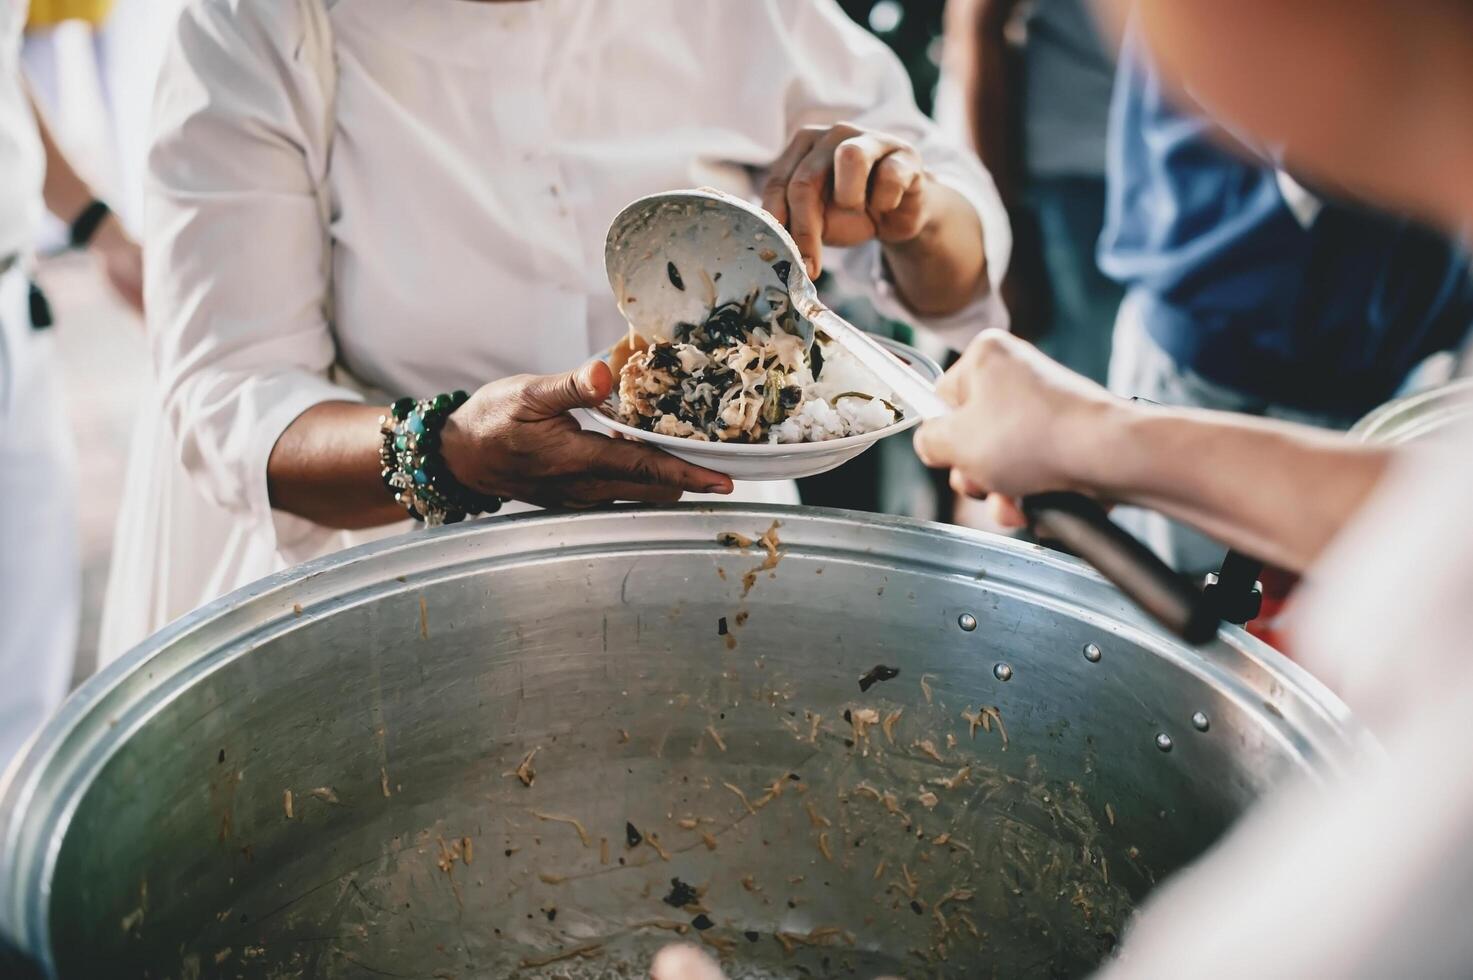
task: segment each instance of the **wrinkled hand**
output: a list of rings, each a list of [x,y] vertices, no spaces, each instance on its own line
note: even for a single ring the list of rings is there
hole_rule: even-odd
[[[731,493],[730,477],[692,465],[650,447],[581,430],[569,411],[578,407],[596,408],[610,396],[613,376],[607,365],[596,361],[575,372],[553,376],[517,376],[485,385],[447,419],[441,434],[441,450],[449,470],[461,483],[482,493],[528,502],[541,506],[583,508],[615,501],[670,503],[678,500],[684,492]]]
[[[93,255],[114,291],[137,313],[143,314],[143,260],[141,247],[127,235],[116,215],[108,214],[88,244],[88,251]]]
[[[1027,522],[1017,505],[1018,498],[1043,491],[1091,491],[1089,475],[1109,461],[1095,458],[1102,453],[1100,436],[1112,417],[1127,405],[1092,382],[1054,362],[1031,345],[1001,331],[987,331],[980,335],[938,385],[938,393],[957,410],[949,416],[924,423],[914,441],[921,459],[929,466],[951,468],[951,486],[963,495],[988,498],[994,522],[1019,528]]]
[[[916,149],[898,138],[842,122],[832,127],[814,126],[802,128],[771,169],[763,191],[763,206],[792,233],[812,279],[822,271],[823,246],[848,247],[876,239],[889,244],[908,242],[918,237],[931,219],[934,186]]]

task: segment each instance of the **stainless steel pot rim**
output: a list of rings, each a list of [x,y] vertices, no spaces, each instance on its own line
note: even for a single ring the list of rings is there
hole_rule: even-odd
[[[1463,378],[1393,401],[1374,409],[1352,427],[1350,433],[1363,441],[1395,445],[1420,440],[1473,418],[1473,378]]]
[[[906,543],[903,565],[927,572],[979,580],[990,590],[1011,592],[1097,627],[1106,662],[1112,638],[1138,645],[1199,676],[1209,678],[1220,692],[1266,720],[1266,726],[1299,757],[1311,756],[1328,773],[1373,743],[1339,700],[1304,670],[1241,630],[1225,628],[1217,643],[1194,652],[1166,636],[1088,566],[1052,551],[1002,536],[901,518],[810,508],[718,504],[662,508],[622,507],[573,514],[545,512],[496,518],[391,538],[326,557],[268,577],[182,618],[101,671],[75,691],[0,780],[0,929],[27,949],[49,949],[49,895],[45,892],[59,854],[63,833],[86,788],[114,751],[184,688],[281,632],[388,592],[410,591],[474,567],[630,551],[646,555],[697,550],[722,551],[710,529],[752,531],[782,520],[785,551],[830,561],[873,562],[880,538]],[[570,549],[563,536],[576,532],[590,542]],[[1041,588],[1051,576],[1068,588]],[[953,623],[968,609],[947,611]],[[1188,711],[1180,719],[1184,737],[1189,724]]]

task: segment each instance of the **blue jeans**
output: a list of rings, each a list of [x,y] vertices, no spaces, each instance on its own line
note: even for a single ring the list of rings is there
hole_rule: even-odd
[[[1114,321],[1123,295],[1122,289],[1100,272],[1096,260],[1096,246],[1102,230],[1105,205],[1105,185],[1102,178],[1078,177],[1035,177],[1028,182],[1027,201],[1037,223],[1052,309],[1048,327],[1037,346],[1055,360],[1102,384],[1106,382]]]

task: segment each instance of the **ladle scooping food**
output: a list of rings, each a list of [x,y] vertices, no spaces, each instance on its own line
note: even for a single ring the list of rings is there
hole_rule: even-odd
[[[675,324],[700,322],[719,304],[744,301],[750,296],[787,298],[797,314],[795,327],[809,347],[820,330],[843,348],[892,390],[907,411],[929,420],[950,412],[930,383],[820,301],[795,242],[770,213],[739,198],[709,189],[661,193],[635,201],[616,217],[607,236],[605,253],[606,271],[619,306],[634,332],[646,338],[668,339]],[[1113,521],[1098,503],[1078,493],[1056,492],[1025,497],[1021,506],[1036,531],[1088,562],[1167,627],[1190,643],[1204,643],[1216,635],[1219,620],[1199,590]]]

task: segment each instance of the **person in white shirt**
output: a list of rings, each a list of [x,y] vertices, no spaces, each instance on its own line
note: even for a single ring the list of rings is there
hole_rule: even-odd
[[[960,345],[982,326],[1007,322],[995,290],[1011,245],[1006,217],[987,172],[919,113],[900,62],[829,0],[664,0],[493,2],[438,0],[193,0],[185,10],[160,79],[145,212],[150,329],[159,383],[159,428],[141,442],[128,483],[102,641],[104,659],[202,602],[286,565],[403,527],[403,512],[380,482],[378,419],[391,399],[465,389],[476,393],[446,421],[441,450],[455,482],[478,493],[536,505],[674,499],[683,491],[728,490],[728,480],[634,445],[578,434],[565,410],[603,398],[608,372],[564,375],[627,331],[603,275],[604,231],[624,204],[649,193],[703,185],[761,200],[791,228],[809,263],[865,285],[885,311],[939,331]]]
[[[1443,443],[1413,451],[1363,446],[1306,428],[1206,411],[1148,408],[1125,403],[1008,337],[980,337],[942,386],[956,413],[920,429],[917,447],[930,463],[951,468],[955,487],[974,496],[991,490],[995,515],[1018,524],[1014,498],[1042,490],[1073,489],[1162,511],[1251,553],[1308,573],[1293,633],[1300,662],[1332,686],[1380,740],[1325,782],[1288,785],[1262,804],[1215,851],[1152,897],[1108,977],[1464,977],[1473,974],[1473,856],[1473,749],[1466,730],[1473,694],[1473,430],[1466,424]],[[1192,97],[1239,131],[1285,148],[1295,166],[1371,201],[1434,221],[1452,233],[1473,226],[1473,6],[1461,0],[1398,2],[1139,0],[1134,7],[1161,63]]]
[[[30,279],[31,252],[46,209],[70,224],[74,244],[86,247],[121,297],[137,308],[141,302],[141,255],[117,221],[70,167],[45,128],[25,90],[20,69],[21,36],[29,5],[23,0],[0,0],[0,492],[7,504],[0,512],[0,772],[65,696],[72,675],[80,597],[80,561],[77,536],[77,494],[74,453],[57,371],[49,307]]]

